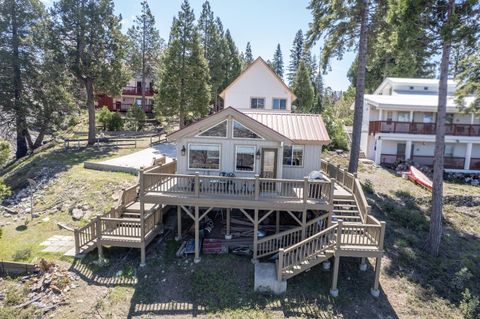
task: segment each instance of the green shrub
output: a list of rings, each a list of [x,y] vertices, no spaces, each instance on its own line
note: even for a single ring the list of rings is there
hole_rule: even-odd
[[[15,251],[16,252],[12,255],[12,259],[15,261],[27,261],[30,259],[31,255],[31,249],[29,248],[25,248],[27,249],[22,249]]]
[[[467,267],[464,267],[457,272],[456,272],[451,282],[452,287],[455,288],[462,290],[465,288],[465,284],[470,281],[470,280],[473,276],[473,275],[469,270]]]
[[[480,301],[478,297],[471,294],[470,290],[469,289],[465,289],[465,290],[462,294],[462,299],[460,303],[460,309],[465,319],[473,319],[478,318]]]
[[[4,140],[0,140],[0,168],[4,166],[9,158],[10,156],[10,143]]]
[[[366,193],[373,194],[375,193],[374,186],[373,182],[371,180],[367,179],[363,185],[363,189]]]
[[[118,113],[112,112],[107,108],[109,107],[104,106],[97,114],[97,121],[103,126],[103,130],[116,131],[122,129],[123,125],[123,121],[121,117]]]
[[[0,178],[0,202],[6,197],[7,197],[11,195],[11,188],[4,184],[4,182],[2,178]]]
[[[107,129],[110,131],[114,131],[121,130],[123,127],[123,120],[119,114],[117,113],[112,113],[109,123],[107,125]]]
[[[139,107],[135,105],[133,105],[128,109],[126,117],[126,123],[127,129],[135,131],[139,131],[143,129],[146,117],[144,111]]]
[[[7,289],[7,290],[5,294],[5,305],[13,306],[18,305],[22,303],[24,298],[19,288],[17,288],[13,286],[12,286]]]

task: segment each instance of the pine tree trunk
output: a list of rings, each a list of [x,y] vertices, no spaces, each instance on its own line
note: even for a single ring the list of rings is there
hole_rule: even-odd
[[[354,109],[354,118],[352,136],[352,142],[348,170],[351,174],[357,172],[358,168],[359,155],[360,151],[361,135],[362,124],[365,86],[366,58],[368,47],[368,24],[369,4],[369,0],[362,0],[360,35],[359,43],[358,62],[356,86],[356,91]]]
[[[443,230],[442,224],[443,210],[443,177],[444,165],[445,143],[445,132],[447,97],[448,71],[451,47],[451,39],[447,37],[444,41],[443,46],[441,59],[438,104],[436,131],[433,172],[432,205],[429,233],[425,247],[432,256],[438,256]],[[450,21],[455,5],[454,0],[449,0],[448,7],[448,18]],[[447,25],[450,23],[447,20]]]
[[[88,145],[94,145],[96,136],[95,117],[94,93],[93,79],[89,78],[88,77],[85,81],[85,85],[87,96],[88,121]]]
[[[26,119],[21,101],[22,82],[21,81],[21,72],[19,63],[19,44],[20,46],[18,31],[18,27],[16,2],[14,0],[11,4],[12,41],[13,56],[12,63],[13,68],[14,104],[15,114],[16,136],[16,158],[18,159],[25,156],[28,150],[25,133],[26,131]]]
[[[145,113],[146,102],[145,100],[146,80],[146,76],[145,71],[146,73],[145,64],[145,59],[146,61],[145,54],[145,38],[146,36],[145,15],[143,15],[143,22],[142,43],[142,88],[141,86],[142,94],[142,98],[141,103],[142,109]]]

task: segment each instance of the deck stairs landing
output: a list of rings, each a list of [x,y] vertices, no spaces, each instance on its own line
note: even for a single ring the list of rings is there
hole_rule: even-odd
[[[329,251],[323,253],[315,254],[306,258],[306,259],[299,263],[282,270],[282,279],[285,280],[289,279],[303,272],[308,270],[313,267],[331,258],[334,254],[333,250]]]

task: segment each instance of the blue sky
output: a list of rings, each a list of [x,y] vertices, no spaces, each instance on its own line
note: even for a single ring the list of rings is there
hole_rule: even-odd
[[[285,67],[288,66],[290,50],[296,32],[301,28],[305,33],[312,18],[309,10],[306,10],[309,0],[209,0],[215,15],[221,18],[225,29],[229,29],[239,50],[244,51],[248,41],[251,42],[254,57],[261,56],[266,60],[271,58],[276,47],[279,42],[283,55]],[[181,0],[149,0],[149,5],[156,19],[157,26],[162,37],[167,41],[173,17],[180,11]],[[346,75],[354,57],[354,53],[346,53],[341,61],[331,60],[331,69],[324,77],[325,86],[329,86],[335,90],[344,90],[350,85]],[[141,0],[115,0],[115,11],[122,15],[124,31],[132,24],[135,16],[139,13]],[[195,14],[198,19],[204,0],[189,0]],[[313,48],[312,52],[319,56],[320,43]],[[52,0],[43,0],[46,4],[51,4]]]

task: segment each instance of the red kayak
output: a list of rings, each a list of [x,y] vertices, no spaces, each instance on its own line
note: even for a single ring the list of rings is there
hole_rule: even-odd
[[[410,180],[423,186],[431,190],[432,190],[432,181],[424,174],[413,166],[410,166],[409,170],[407,174]]]

